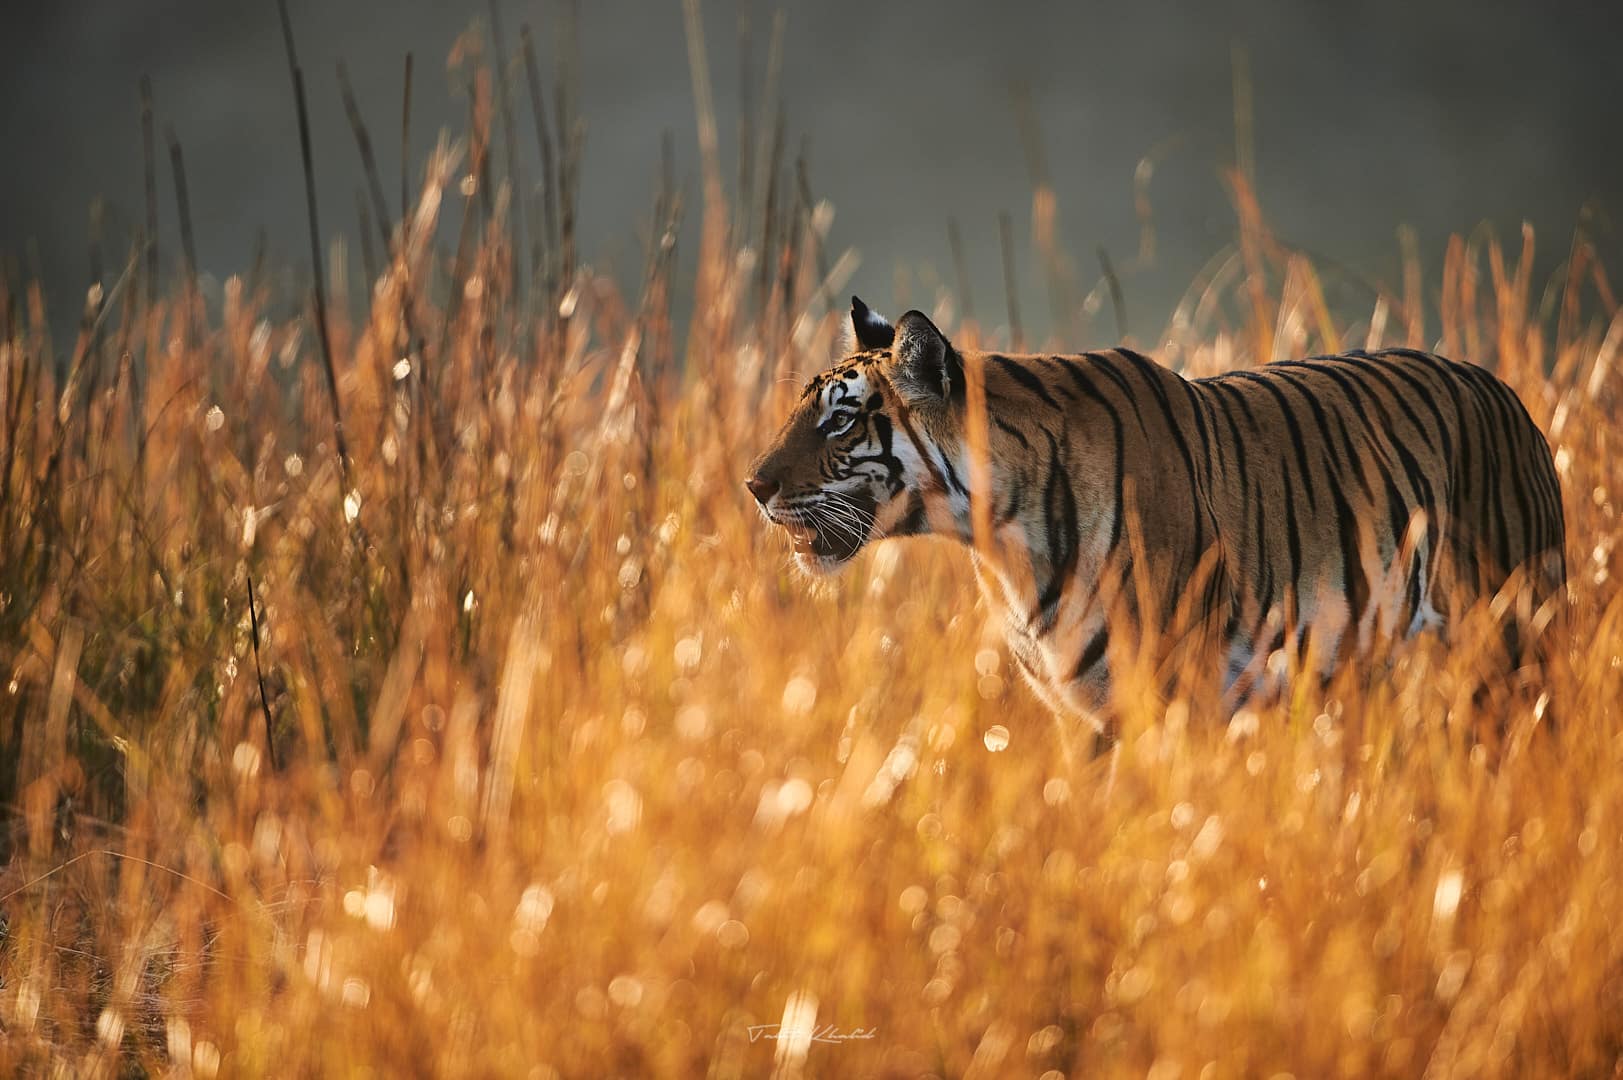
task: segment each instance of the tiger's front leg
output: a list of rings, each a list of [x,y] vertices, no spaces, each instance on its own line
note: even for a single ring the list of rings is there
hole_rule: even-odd
[[[1103,706],[1108,700],[1108,683],[1058,678],[1044,642],[1010,613],[1005,614],[1004,636],[1009,652],[1027,684],[1038,699],[1054,716],[1062,755],[1068,767],[1074,762],[1079,751],[1096,758],[1114,743],[1114,727]]]

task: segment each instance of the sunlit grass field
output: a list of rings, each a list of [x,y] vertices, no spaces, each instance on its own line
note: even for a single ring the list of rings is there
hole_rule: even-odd
[[[12,283],[0,304],[0,857],[0,1073],[105,1076],[1224,1076],[1612,1075],[1623,1055],[1623,603],[1619,590],[1623,314],[1583,234],[1552,282],[1532,279],[1532,238],[1461,237],[1355,312],[1329,302],[1313,263],[1273,238],[1238,172],[1236,240],[1148,349],[1195,373],[1348,347],[1404,343],[1483,363],[1511,382],[1554,448],[1566,499],[1571,602],[1543,685],[1480,696],[1492,633],[1467,630],[1229,718],[1207,705],[1126,692],[1116,751],[1067,762],[1051,721],[1015,677],[961,550],[931,539],[881,545],[829,588],[808,586],[739,483],[807,376],[834,357],[856,258],[824,247],[829,215],[787,166],[759,179],[754,206],[725,198],[699,58],[702,190],[657,182],[640,289],[619,286],[572,246],[569,128],[526,216],[502,170],[502,108],[487,77],[472,78],[472,133],[435,151],[403,214],[374,216],[364,272],[333,242],[324,319],[247,268],[206,299],[187,273],[159,287],[138,253],[90,297],[76,342],[48,342],[46,297]],[[1008,319],[969,320],[946,287],[912,295],[959,343],[1009,344]],[[1109,269],[1073,309],[1094,346],[1113,343]],[[1071,275],[1053,247],[1053,192],[1038,190],[1032,217],[1059,296]],[[672,248],[686,202],[702,223],[694,273]],[[442,216],[456,247],[432,243]]]

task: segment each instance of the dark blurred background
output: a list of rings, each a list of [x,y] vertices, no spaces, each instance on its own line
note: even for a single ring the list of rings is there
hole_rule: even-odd
[[[1397,225],[1415,227],[1428,280],[1434,282],[1447,236],[1488,223],[1513,242],[1524,219],[1537,228],[1541,274],[1563,260],[1582,213],[1609,270],[1619,273],[1617,218],[1623,211],[1623,4],[1440,0],[1341,4],[1262,0],[1174,3],[888,3],[823,0],[788,5],[782,87],[790,164],[804,147],[813,191],[836,206],[830,246],[859,248],[864,260],[850,286],[879,306],[929,302],[934,280],[953,281],[946,221],[959,219],[979,314],[996,320],[1003,312],[997,212],[1011,212],[1030,326],[1041,333],[1047,308],[1031,247],[1031,181],[1013,88],[1025,85],[1058,199],[1060,238],[1089,284],[1101,246],[1123,267],[1131,328],[1153,339],[1202,263],[1233,237],[1235,219],[1221,171],[1235,163],[1235,57],[1250,74],[1257,187],[1265,214],[1282,240],[1324,257],[1351,278],[1398,279]],[[179,245],[165,127],[184,145],[201,271],[215,279],[247,268],[260,227],[268,232],[270,265],[308,272],[296,119],[274,2],[71,0],[9,7],[0,41],[0,255],[45,281],[55,323],[71,323],[90,277],[90,204],[104,196],[108,262],[116,268],[144,215],[137,81],[150,75],[156,104],[162,246],[167,267],[177,266]],[[671,132],[690,208],[681,250],[695,248],[699,175],[691,84],[680,3],[587,0],[579,6],[579,107],[587,122],[580,227],[586,261],[628,276],[636,269],[656,182],[661,134]],[[335,64],[346,61],[373,134],[392,203],[397,198],[402,57],[416,53],[414,171],[442,126],[464,131],[468,105],[445,60],[462,32],[490,20],[484,1],[292,2],[292,17],[309,88],[324,232],[355,234],[360,165],[339,98]],[[774,6],[711,0],[703,8],[728,182],[735,180],[741,12],[750,26],[752,78],[762,78]],[[1150,188],[1159,244],[1153,267],[1132,268],[1139,232],[1133,209],[1133,173],[1147,154],[1157,159]],[[510,51],[524,22],[533,25],[551,89],[556,2],[500,2]],[[518,129],[532,180],[538,159],[522,81],[517,85]]]

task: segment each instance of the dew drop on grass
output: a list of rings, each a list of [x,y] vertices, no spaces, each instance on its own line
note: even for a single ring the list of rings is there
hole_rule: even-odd
[[[786,713],[796,716],[803,716],[809,713],[815,703],[817,695],[817,686],[808,676],[798,675],[789,680],[785,687],[782,698],[782,705]]]
[[[989,752],[998,753],[1006,749],[1010,741],[1010,732],[1004,725],[992,725],[983,735],[983,742]]]
[[[814,792],[809,782],[802,778],[796,777],[786,781],[780,786],[777,797],[778,809],[788,818],[808,810],[813,802]]]
[[[395,924],[395,913],[394,892],[392,884],[383,881],[367,890],[363,904],[363,916],[368,925],[374,930],[383,931],[391,929]]]
[[[206,414],[205,422],[208,431],[213,432],[220,430],[224,423],[225,419],[222,409],[217,405],[211,407]]]
[[[217,1075],[222,1058],[219,1048],[212,1041],[200,1040],[194,1045],[191,1056],[193,1073],[202,1080],[210,1080]]]
[[[522,894],[514,914],[514,921],[517,928],[538,934],[546,925],[552,913],[555,901],[552,893],[546,886],[536,883],[527,887]]]
[[[97,1021],[97,1031],[99,1039],[106,1045],[110,1047],[117,1047],[122,1041],[125,1025],[124,1021],[119,1012],[111,1008],[105,1008],[100,1014]]]
[[[395,363],[392,369],[393,378],[397,381],[401,381],[409,377],[412,367],[410,360],[404,357]]]
[[[234,749],[232,761],[233,770],[239,777],[248,778],[256,776],[260,770],[261,756],[257,747],[247,742],[239,742]]]
[[[370,986],[365,980],[357,976],[350,976],[343,981],[341,996],[342,1003],[350,1008],[361,1009],[366,1008],[370,1000]]]
[[[1226,736],[1228,740],[1235,741],[1255,735],[1259,729],[1259,715],[1252,710],[1242,709],[1236,711],[1231,718],[1227,727]]]
[[[1224,837],[1224,829],[1218,815],[1212,815],[1207,818],[1191,843],[1189,855],[1191,859],[1202,860],[1211,857],[1218,849]]]
[[[714,934],[728,918],[728,909],[726,904],[718,900],[711,900],[700,906],[695,912],[691,920],[693,928],[701,934]]]
[[[1440,923],[1452,920],[1458,907],[1463,891],[1463,878],[1458,870],[1449,870],[1440,875],[1434,895],[1434,916]]]
[[[603,790],[606,813],[606,825],[611,834],[623,834],[637,828],[642,812],[642,800],[636,789],[623,780],[615,779],[605,784]]]
[[[686,704],[675,713],[674,723],[678,735],[686,741],[701,741],[709,735],[711,728],[710,718],[705,706],[698,704]]]
[[[166,1045],[171,1060],[183,1061],[189,1058],[192,1052],[192,1043],[190,1025],[184,1017],[172,1016],[165,1023]]]
[[[630,975],[618,975],[609,982],[608,989],[608,998],[615,1004],[624,1008],[635,1008],[643,1000],[643,986],[640,980]]]

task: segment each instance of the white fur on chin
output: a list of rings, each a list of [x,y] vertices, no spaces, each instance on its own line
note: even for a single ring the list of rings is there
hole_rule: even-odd
[[[808,578],[817,579],[828,579],[836,577],[847,569],[854,558],[842,560],[832,556],[821,556],[816,554],[796,552],[793,556],[795,568]]]

